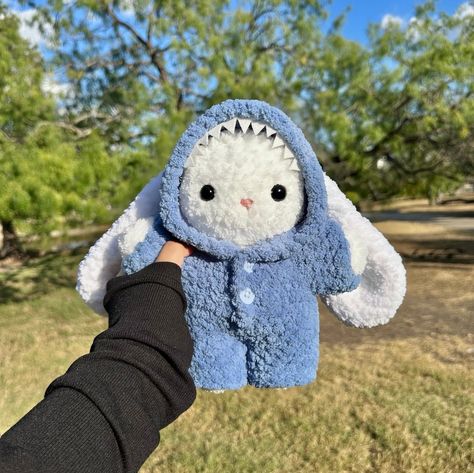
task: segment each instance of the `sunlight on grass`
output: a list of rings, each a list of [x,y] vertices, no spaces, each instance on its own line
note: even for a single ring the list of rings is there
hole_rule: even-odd
[[[141,473],[176,472],[316,472],[320,473],[363,472],[471,472],[473,463],[474,402],[472,392],[474,384],[468,340],[461,334],[437,334],[390,339],[377,339],[348,344],[323,342],[318,380],[308,386],[283,390],[259,390],[252,388],[218,394],[200,391],[196,403],[178,421],[163,431],[161,444],[142,469]],[[106,327],[106,321],[88,310],[71,287],[74,270],[64,270],[64,277],[47,282],[48,270],[39,267],[15,271],[16,290],[15,299],[23,302],[6,302],[0,305],[0,432],[4,431],[41,399],[48,384],[65,371],[72,361],[89,350],[93,337]],[[38,271],[50,291],[36,291],[31,278],[38,280]],[[46,261],[52,272],[59,270],[58,262]],[[67,266],[73,269],[76,259],[67,260]],[[0,278],[5,283],[8,275],[3,273]]]
[[[248,388],[239,392],[229,392],[219,395],[201,391],[193,408],[176,423],[163,432],[162,444],[144,468],[143,472],[211,472],[215,471],[264,472],[396,472],[467,472],[472,464],[472,434],[474,427],[472,416],[474,405],[472,396],[473,376],[462,358],[448,365],[439,361],[414,339],[403,341],[353,347],[323,345],[319,379],[309,386],[284,390],[259,390]],[[465,348],[461,339],[452,336],[447,340],[432,340],[439,350],[451,353]]]

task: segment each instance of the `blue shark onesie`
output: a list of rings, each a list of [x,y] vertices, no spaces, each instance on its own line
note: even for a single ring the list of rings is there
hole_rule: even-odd
[[[209,389],[235,389],[248,384],[258,387],[286,387],[310,383],[316,376],[319,352],[319,322],[316,296],[348,292],[357,288],[361,278],[352,270],[350,247],[339,224],[329,216],[322,169],[311,147],[300,129],[281,111],[261,101],[249,100],[229,100],[211,108],[190,125],[178,142],[163,173],[161,185],[161,198],[148,234],[122,262],[122,272],[132,273],[153,262],[164,242],[170,239],[178,239],[194,247],[194,253],[186,258],[182,273],[182,281],[188,304],[185,315],[194,343],[194,354],[190,370],[197,387]],[[289,230],[250,245],[243,246],[217,238],[197,229],[184,217],[180,207],[180,190],[186,161],[200,141],[223,123],[236,123],[235,119],[265,125],[280,138],[291,151],[303,176],[305,201],[304,216]]]

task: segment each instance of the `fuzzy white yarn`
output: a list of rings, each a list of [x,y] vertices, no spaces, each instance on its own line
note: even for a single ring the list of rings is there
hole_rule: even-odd
[[[79,265],[76,289],[87,304],[97,313],[105,315],[105,310],[102,303],[105,294],[107,281],[119,274],[124,251],[133,251],[133,242],[138,242],[143,234],[148,230],[147,225],[150,225],[159,203],[162,172],[147,184],[123,213],[112,225],[108,231],[101,236],[91,248]],[[136,222],[144,218],[143,223],[139,225],[139,235],[135,234]]]
[[[186,167],[180,189],[180,205],[183,215],[189,224],[201,232],[221,240],[230,241],[242,247],[247,246],[282,233],[292,228],[301,219],[304,206],[304,186],[301,171],[290,169],[293,159],[284,159],[284,147],[272,148],[273,137],[267,138],[265,134],[222,132],[219,139],[211,137],[207,146],[201,146],[196,157],[191,154],[192,165]],[[274,201],[271,195],[271,189],[277,184],[284,185],[287,193],[283,201]],[[212,185],[215,190],[215,197],[208,202],[200,198],[200,190],[205,185]],[[248,209],[240,203],[241,199],[252,199],[254,204]]]
[[[340,320],[349,325],[361,328],[366,327],[371,327],[387,323],[395,314],[402,302],[406,291],[406,273],[400,256],[381,233],[364,217],[360,214],[341,191],[335,182],[325,175],[325,183],[328,196],[329,213],[342,227],[352,249],[356,247],[365,247],[366,261],[361,275],[362,279],[360,285],[353,291],[336,295],[325,296],[321,298],[327,306]]]

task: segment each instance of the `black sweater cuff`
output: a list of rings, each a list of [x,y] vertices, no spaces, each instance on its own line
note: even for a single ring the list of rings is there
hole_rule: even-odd
[[[119,291],[138,284],[147,283],[152,283],[161,284],[175,290],[180,296],[186,309],[186,300],[181,281],[181,267],[175,263],[169,262],[154,262],[133,274],[119,276],[109,280],[106,286],[106,293],[103,302],[104,307],[107,309],[107,305],[115,294]]]

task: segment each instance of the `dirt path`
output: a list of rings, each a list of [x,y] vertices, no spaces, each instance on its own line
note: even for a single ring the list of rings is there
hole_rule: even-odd
[[[438,208],[417,206],[414,210],[409,208],[369,214],[370,218],[389,239],[403,257],[407,271],[407,294],[405,300],[394,319],[386,326],[365,330],[346,327],[321,306],[321,341],[331,343],[362,343],[384,339],[415,337],[438,337],[444,335],[457,335],[468,338],[473,347],[474,355],[474,204],[467,204]]]

